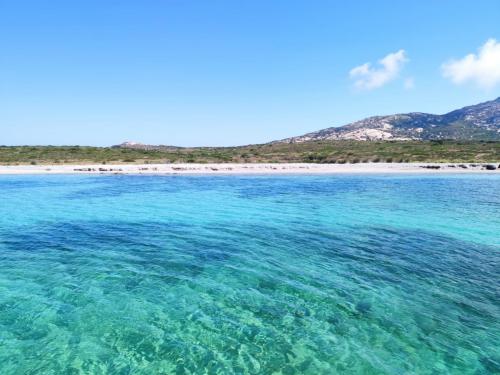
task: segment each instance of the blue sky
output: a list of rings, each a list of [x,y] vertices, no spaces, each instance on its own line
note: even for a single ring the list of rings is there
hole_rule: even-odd
[[[28,1],[0,1],[0,144],[55,144],[110,145],[130,140],[147,143],[189,146],[210,145],[234,145],[264,142],[340,125],[372,115],[414,111],[440,113],[500,96],[497,59],[500,37],[500,0],[458,1],[361,1],[349,2],[276,0],[228,1],[147,1]],[[489,41],[492,48],[482,54],[477,50]],[[473,53],[472,66],[462,59]],[[389,55],[384,66],[377,62]]]

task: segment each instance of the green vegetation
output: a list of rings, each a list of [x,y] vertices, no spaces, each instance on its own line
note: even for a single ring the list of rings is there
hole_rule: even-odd
[[[0,165],[33,164],[116,163],[175,163],[246,162],[250,163],[267,162],[350,163],[375,162],[495,162],[500,161],[500,141],[400,141],[394,142],[330,141],[320,141],[293,144],[279,143],[233,147],[209,147],[191,148],[161,147],[146,149],[110,147],[62,146],[0,146]]]

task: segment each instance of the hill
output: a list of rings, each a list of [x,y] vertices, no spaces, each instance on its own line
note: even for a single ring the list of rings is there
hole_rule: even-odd
[[[419,112],[370,117],[341,127],[332,127],[303,135],[276,141],[283,143],[300,143],[310,141],[343,140],[373,141],[388,140],[397,140],[402,141],[415,140],[419,141],[432,140],[500,140],[500,97],[494,100],[458,109],[443,115],[428,114]]]

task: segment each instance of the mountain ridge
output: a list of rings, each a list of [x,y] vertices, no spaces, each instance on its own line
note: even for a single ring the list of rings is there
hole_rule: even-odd
[[[500,97],[493,100],[465,107],[440,115],[418,112],[402,113],[383,116],[373,116],[339,127],[331,127],[299,136],[287,138],[272,142],[285,143],[300,143],[310,141],[343,140],[375,141],[390,140],[487,140],[500,140]]]

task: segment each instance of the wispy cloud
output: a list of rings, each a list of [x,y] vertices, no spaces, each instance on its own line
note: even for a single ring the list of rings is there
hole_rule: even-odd
[[[387,55],[378,61],[380,67],[372,67],[371,63],[365,63],[350,70],[349,75],[354,80],[354,86],[359,89],[370,90],[378,88],[397,78],[404,64],[409,61],[404,50],[402,49],[398,51]]]
[[[457,60],[452,60],[442,65],[442,70],[444,77],[449,78],[454,84],[472,83],[482,88],[491,88],[500,83],[500,43],[493,39],[489,39],[485,44],[480,47],[477,54],[472,53],[467,55],[461,59]]]

